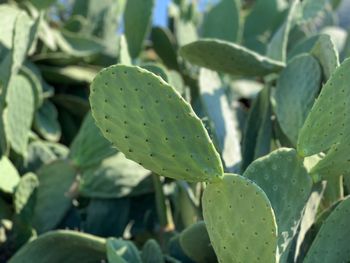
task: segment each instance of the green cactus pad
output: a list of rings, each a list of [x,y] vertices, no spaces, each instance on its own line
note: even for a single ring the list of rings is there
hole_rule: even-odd
[[[286,68],[282,71],[278,80],[275,99],[276,101],[276,115],[282,130],[293,144],[296,145],[300,128],[301,129],[318,93],[321,83],[321,69],[319,63],[311,55],[304,54],[296,57],[287,64]]]
[[[125,34],[129,49],[129,53],[133,59],[137,57],[140,53],[142,49],[144,41],[149,31],[152,20],[152,11],[154,4],[155,0],[128,0],[126,4],[124,16],[124,20]]]
[[[103,137],[100,131],[96,125],[90,111],[86,116],[78,133],[75,137],[70,147],[69,157],[72,161],[75,166],[79,167],[79,169],[84,169],[98,165],[104,159],[113,155],[117,153],[117,151],[106,138]]]
[[[180,243],[181,247],[187,256],[197,263],[209,263],[217,261],[216,256],[212,247],[210,241],[207,229],[204,221],[200,221],[185,229],[180,235]]]
[[[65,263],[88,262],[102,262],[106,257],[106,253],[105,240],[88,234],[81,233],[74,231],[61,230],[59,231],[49,232],[29,242],[20,249],[9,261],[9,263],[60,263],[65,262]]]
[[[146,168],[158,174],[176,179],[182,179],[190,181],[210,181],[222,176],[223,170],[219,155],[216,151],[203,125],[190,106],[176,91],[159,77],[141,68],[117,65],[103,70],[97,75],[92,84],[90,99],[93,115],[104,136],[114,144],[128,158],[141,164]]]
[[[297,14],[299,2],[299,0],[293,0],[289,8],[289,11],[285,21],[276,32],[273,36],[269,43],[267,47],[267,57],[268,57],[275,60],[285,62],[287,57],[287,47],[289,35],[291,29]]]
[[[107,245],[106,243],[108,261],[114,263],[120,263],[127,262],[140,263],[142,262],[139,251],[132,241],[127,241],[122,239],[112,238],[108,238],[107,241]]]
[[[14,197],[15,212],[23,218],[27,220],[31,219],[35,203],[36,191],[39,185],[39,183],[38,179],[36,175],[32,173],[26,173],[21,179],[16,190]]]
[[[304,53],[309,53],[315,57],[318,60],[322,67],[325,80],[328,80],[331,75],[335,69],[339,66],[339,55],[334,43],[329,35],[323,34],[315,35],[305,39],[301,41],[297,44],[291,50],[288,54],[288,58],[290,59],[299,54]]]
[[[20,176],[14,165],[11,162],[6,156],[3,156],[0,160],[0,191],[2,191],[8,193],[13,193],[16,187],[20,180]]]
[[[253,6],[245,19],[244,30],[244,37],[247,39],[258,36],[262,34],[267,31],[271,31],[282,18],[283,11],[287,9],[288,5],[286,1],[274,0],[256,0]]]
[[[350,134],[347,133],[340,141],[340,142],[332,146],[325,157],[321,160],[311,169],[311,173],[318,179],[326,179],[337,176],[342,175],[347,176],[345,177],[350,177],[350,164],[349,166],[350,160],[349,156],[350,138]]]
[[[32,123],[34,111],[34,95],[32,87],[30,82],[27,78],[22,75],[17,75],[12,77],[10,81],[6,97],[7,107],[4,112],[4,119],[6,135],[13,149],[16,153],[24,155],[26,153],[29,137],[29,133]]]
[[[165,263],[162,251],[158,243],[153,239],[149,239],[145,244],[142,249],[142,255],[141,253],[142,261],[144,263]]]
[[[255,182],[265,192],[269,199],[276,216],[278,228],[278,236],[279,256],[284,257],[288,253],[290,244],[297,230],[303,211],[304,206],[309,197],[312,186],[312,181],[303,165],[303,160],[299,157],[294,149],[281,148],[271,153],[267,156],[256,160],[244,171],[244,176]]]
[[[240,38],[241,32],[241,23],[242,19],[240,18],[241,0],[221,0],[207,12],[204,16],[202,26],[203,38],[216,38],[227,41],[236,42]]]
[[[203,196],[203,214],[211,242],[218,258],[218,261],[222,263],[255,262],[274,263],[276,259],[277,235],[277,228],[274,213],[270,203],[266,195],[257,185],[246,178],[237,175],[229,174],[225,174],[223,180],[219,182],[209,184],[205,190]]]
[[[214,70],[235,75],[254,76],[263,76],[273,72],[278,72],[284,67],[284,63],[272,60],[242,46],[228,42],[212,39],[205,39],[196,41],[185,46],[180,49],[180,54],[191,63]]]
[[[350,59],[346,59],[335,71],[322,89],[320,94],[313,106],[299,134],[297,149],[300,155],[305,156],[309,156],[328,149],[334,144],[340,141],[344,134],[349,134],[350,130],[349,108],[350,104],[349,100],[350,94],[350,89],[348,88],[348,83],[350,83],[350,76],[349,72],[350,68]]]
[[[160,57],[162,61],[169,69],[173,69],[176,70],[179,68],[176,51],[175,46],[175,41],[174,37],[169,29],[160,27],[155,27],[152,29],[151,38],[153,43],[153,47],[158,56]]]
[[[70,195],[70,191],[76,176],[76,171],[64,160],[57,160],[41,167],[37,172],[37,174],[39,181],[39,186],[37,190],[37,201],[34,209],[33,224],[38,233],[43,233],[56,227],[62,219],[71,206],[72,199]]]
[[[136,190],[146,191],[153,191],[152,187],[148,186],[148,187],[143,183],[151,172],[145,169],[138,164],[128,159],[120,152],[110,157],[103,159],[101,163],[96,167],[97,162],[94,166],[84,167],[83,165],[84,170],[81,175],[79,190],[79,195],[90,198],[121,198],[133,194]],[[102,151],[101,154],[105,154]]]
[[[341,262],[348,262],[350,258],[350,251],[349,247],[350,239],[350,230],[349,226],[350,210],[350,199],[349,197],[344,200],[340,202],[334,210],[324,221],[303,262],[308,263],[318,263]]]
[[[34,123],[33,125],[36,131],[44,138],[49,141],[55,142],[59,141],[59,140],[61,136],[61,129],[60,124],[58,121],[58,113],[56,108],[54,104],[48,100],[44,100],[43,104],[41,106],[35,114],[34,119]]]

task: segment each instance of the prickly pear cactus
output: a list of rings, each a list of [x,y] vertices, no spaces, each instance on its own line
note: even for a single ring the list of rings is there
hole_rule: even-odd
[[[58,231],[49,232],[29,242],[24,246],[10,259],[9,263],[21,263],[25,262],[32,263],[39,263],[50,262],[54,263],[65,262],[69,263],[80,262],[99,262],[105,258],[106,250],[106,240],[87,234],[81,233],[74,231],[60,230]]]
[[[292,59],[281,73],[277,82],[276,95],[276,113],[278,121],[283,131],[294,145],[296,145],[299,133],[319,91],[321,80],[321,68],[317,60],[310,55],[306,54],[302,54]]]
[[[219,182],[209,184],[205,190],[203,196],[203,213],[210,239],[217,256],[220,263],[253,262],[275,263],[276,259],[277,235],[277,228],[274,213],[269,200],[263,191],[254,183],[248,179],[234,174],[225,174],[224,178]]]
[[[223,170],[220,158],[213,145],[202,123],[193,111],[190,105],[170,86],[159,77],[141,68],[120,65],[116,65],[105,69],[98,74],[92,83],[90,99],[93,117],[105,137],[109,140],[130,159],[139,163],[146,168],[158,174],[177,179],[184,179],[190,181],[212,181],[222,176]]]
[[[296,234],[302,215],[305,204],[310,194],[312,186],[312,181],[303,165],[303,160],[299,157],[294,149],[281,148],[264,157],[258,159],[251,164],[244,173],[245,176],[256,183],[266,194],[270,201],[275,214],[278,227],[278,253],[280,258],[280,262],[285,262],[289,251],[291,242]]]
[[[349,220],[350,214],[350,197],[344,199],[325,220],[320,229],[308,252],[304,261],[306,263],[314,263],[343,262],[348,262],[350,258],[350,248],[349,250],[350,236]]]
[[[303,156],[309,156],[328,149],[334,144],[340,141],[341,138],[350,131],[349,106],[350,89],[348,88],[348,84],[350,81],[350,76],[349,72],[350,68],[350,59],[346,59],[335,71],[322,89],[318,98],[312,108],[301,130],[299,135],[297,148],[299,153]]]
[[[200,221],[194,224],[193,224],[184,230],[180,235],[180,243],[181,247],[184,251],[187,256],[196,262],[201,263],[205,263],[216,262],[216,256],[211,245],[207,229],[204,221]]]
[[[4,114],[5,131],[12,148],[16,153],[24,155],[26,151],[29,138],[29,133],[32,123],[34,111],[34,96],[32,87],[30,81],[23,75],[15,75],[10,81],[6,98],[7,106],[5,109]]]
[[[233,43],[212,39],[202,39],[189,44],[180,49],[180,53],[185,59],[194,64],[214,70],[235,75],[254,76],[263,76],[271,73],[280,71],[284,67],[284,63],[270,59],[270,58],[259,55],[259,54],[244,47]]]

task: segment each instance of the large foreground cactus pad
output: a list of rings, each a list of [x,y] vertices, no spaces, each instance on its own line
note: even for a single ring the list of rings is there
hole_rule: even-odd
[[[202,123],[193,111],[190,105],[170,86],[159,77],[141,68],[120,65],[116,65],[103,70],[97,75],[92,84],[90,100],[92,107],[92,113],[104,136],[129,158],[158,174],[177,179],[184,179],[190,181],[208,181],[222,176],[223,170],[220,158],[213,145]]]
[[[276,259],[277,235],[277,228],[274,213],[270,203],[264,192],[254,183],[243,177],[231,174],[225,174],[224,179],[220,182],[209,184],[204,192],[203,199],[203,213],[210,239],[218,258],[218,261],[222,263],[255,262],[274,263]]]

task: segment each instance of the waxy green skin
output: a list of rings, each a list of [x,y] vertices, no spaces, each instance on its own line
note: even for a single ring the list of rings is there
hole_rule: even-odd
[[[230,42],[214,39],[202,39],[189,44],[188,44],[180,49],[180,55],[193,64],[213,70],[234,75],[249,76],[264,76],[270,73],[279,72],[286,65],[282,62],[276,61],[261,55],[242,46]]]
[[[350,102],[349,104],[350,90],[348,87],[348,83],[350,83],[350,76],[349,72],[350,68],[350,59],[346,59],[334,72],[322,89],[320,94],[313,106],[299,134],[298,142],[297,146],[298,152],[301,156],[308,156],[327,150],[340,141],[343,136],[349,133],[350,129],[350,117],[349,112]]]
[[[251,163],[244,173],[244,176],[253,181],[265,192],[270,201],[276,216],[276,220],[278,227],[278,255],[280,263],[286,262],[291,243],[297,231],[303,212],[304,207],[309,197],[312,186],[312,181],[303,164],[303,160],[299,157],[294,149],[281,148],[272,152],[268,155],[260,158]]]
[[[117,65],[102,70],[95,78],[91,86],[90,102],[92,107],[92,114],[103,135],[130,159],[139,163],[146,168],[160,175],[176,179],[182,179],[193,182],[218,180],[223,174],[223,170],[219,155],[216,151],[212,142],[202,123],[193,111],[191,107],[178,93],[174,88],[170,86],[159,77],[141,68]]]
[[[203,214],[211,242],[220,263],[257,262],[272,263],[276,261],[277,233],[277,227],[273,210],[270,202],[264,192],[254,183],[248,179],[238,175],[230,174],[225,174],[224,178],[219,182],[209,184],[205,190],[202,198],[203,204]]]

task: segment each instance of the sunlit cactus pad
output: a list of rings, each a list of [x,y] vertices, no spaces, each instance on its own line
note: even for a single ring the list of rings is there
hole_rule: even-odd
[[[213,39],[202,39],[189,44],[181,48],[180,53],[186,60],[196,65],[218,71],[235,75],[254,76],[263,76],[271,73],[280,71],[284,67],[284,63],[279,62],[263,56],[242,46],[229,42]]]
[[[90,99],[93,115],[104,136],[129,158],[158,174],[177,179],[185,179],[189,181],[209,181],[222,176],[223,171],[220,159],[202,123],[193,111],[190,105],[170,86],[159,77],[141,68],[120,65],[116,65],[105,69],[98,74],[91,85],[91,94]]]
[[[224,263],[255,262],[274,263],[277,244],[277,228],[273,211],[270,202],[264,192],[254,183],[248,179],[237,175],[230,174],[226,174],[221,182],[209,184],[204,192],[203,199],[203,213],[210,239],[218,258],[219,262]]]

